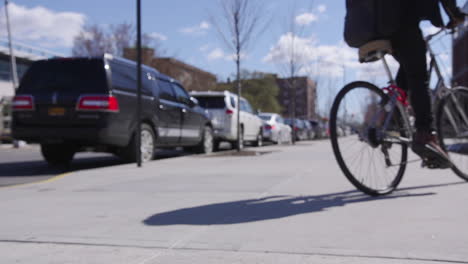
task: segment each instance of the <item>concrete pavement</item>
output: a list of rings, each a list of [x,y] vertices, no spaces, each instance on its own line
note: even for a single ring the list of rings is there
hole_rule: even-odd
[[[410,165],[398,192],[382,198],[371,198],[356,191],[347,181],[337,166],[328,141],[300,142],[297,146],[269,146],[257,150],[268,153],[263,155],[239,157],[221,155],[216,157],[192,156],[156,161],[146,164],[141,170],[132,164],[76,172],[48,182],[0,189],[0,263],[256,263],[468,263],[468,209],[468,186],[450,171],[420,169],[418,164]]]

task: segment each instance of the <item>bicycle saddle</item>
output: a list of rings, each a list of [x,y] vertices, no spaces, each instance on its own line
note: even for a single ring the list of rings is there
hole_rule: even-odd
[[[392,48],[391,44],[389,40],[374,40],[376,41],[372,41],[365,44],[359,48],[359,59],[360,63],[364,63],[373,62],[381,59],[384,55],[393,53],[392,52]]]

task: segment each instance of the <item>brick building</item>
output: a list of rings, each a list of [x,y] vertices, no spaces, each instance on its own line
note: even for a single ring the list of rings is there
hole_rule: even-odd
[[[296,90],[296,105],[295,114],[296,118],[309,119],[317,119],[316,108],[317,95],[316,90],[316,83],[307,77],[297,77],[294,79]],[[283,112],[282,115],[286,117],[290,117],[292,112],[292,98],[293,94],[292,85],[292,78],[277,78],[277,83],[280,89],[278,97],[278,101],[283,108]]]
[[[458,31],[455,35],[453,39],[453,80],[455,85],[459,85],[468,86],[468,20],[465,20],[464,25],[460,26]],[[465,13],[468,13],[468,0],[463,9]]]
[[[154,50],[149,48],[142,48],[142,63],[152,67],[156,69],[160,72],[177,80],[182,83],[185,88],[190,91],[198,91],[213,90],[216,86],[217,79],[215,75],[173,58],[156,58],[154,55]],[[124,57],[132,60],[136,60],[136,49],[132,48],[126,48],[124,51]]]

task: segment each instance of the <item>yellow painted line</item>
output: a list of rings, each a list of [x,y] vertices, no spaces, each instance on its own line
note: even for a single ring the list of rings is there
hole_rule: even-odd
[[[72,174],[72,172],[66,172],[68,173],[63,173],[52,177],[44,180],[33,182],[24,183],[12,185],[4,186],[0,187],[0,189],[14,188],[15,187],[25,186],[37,184],[46,183],[52,182],[63,178],[67,176]]]

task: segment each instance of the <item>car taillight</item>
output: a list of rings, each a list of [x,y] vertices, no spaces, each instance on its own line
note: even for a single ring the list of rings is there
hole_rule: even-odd
[[[33,96],[27,95],[22,95],[20,96],[16,96],[13,98],[12,105],[12,109],[15,110],[22,110],[20,111],[29,110],[34,110],[34,100]]]
[[[226,112],[226,114],[230,115],[234,113],[233,110],[227,109]]]
[[[106,95],[102,96],[83,96],[79,98],[76,109],[79,110],[105,111],[115,112],[119,112],[119,107],[117,98],[113,96],[109,96]]]
[[[275,126],[273,125],[268,125],[268,124],[263,127],[267,130],[274,130],[275,128]]]

